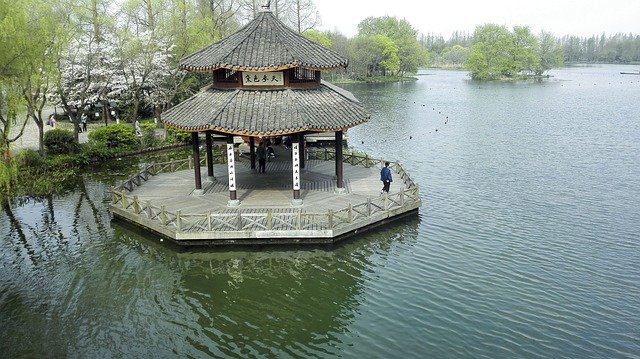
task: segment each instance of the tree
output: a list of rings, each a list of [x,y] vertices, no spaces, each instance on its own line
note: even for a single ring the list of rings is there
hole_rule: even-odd
[[[535,72],[535,76],[542,76],[544,72],[550,69],[562,66],[563,64],[563,50],[558,41],[554,38],[552,34],[544,31],[542,31],[539,37],[540,38],[539,61],[539,66]]]
[[[308,30],[303,33],[304,37],[321,45],[325,47],[326,48],[331,48],[332,46],[332,42],[330,37],[323,33],[319,31],[315,30]]]
[[[457,44],[453,46],[445,48],[441,53],[442,61],[446,64],[451,65],[455,67],[459,67],[463,66],[469,53],[469,49]]]
[[[62,106],[74,125],[74,133],[77,141],[80,128],[80,116],[82,112],[87,112],[92,105],[100,104],[102,109],[102,116],[106,125],[110,117],[107,104],[109,99],[120,90],[122,79],[116,76],[117,63],[114,56],[116,40],[114,34],[114,23],[110,22],[113,17],[109,15],[109,3],[105,0],[69,0],[71,10],[65,24],[65,34],[69,37],[64,46],[60,46],[57,55],[57,74],[54,88],[50,93],[51,100]]]
[[[25,64],[35,51],[30,31],[30,21],[28,10],[28,4],[24,2],[16,2],[8,0],[0,0],[0,50],[0,99],[0,151],[2,151],[2,172],[5,173],[11,159],[10,145],[22,136],[29,117],[25,116],[18,122],[19,115],[24,108],[25,104],[22,85],[30,76],[29,68]],[[12,130],[16,124],[20,129],[17,134]]]
[[[320,16],[312,0],[293,0],[293,4],[292,8],[293,12],[295,25],[294,29],[296,29],[300,33],[310,30],[321,24]]]
[[[561,57],[561,49],[552,35],[542,32],[539,38],[533,35],[527,27],[515,26],[513,32],[509,32],[505,27],[492,24],[488,24],[476,28],[470,53],[465,63],[465,67],[470,70],[472,79],[491,80],[502,78],[511,78],[533,74],[539,76],[547,70],[562,64]]]
[[[535,73],[540,66],[539,49],[539,43],[537,38],[533,35],[528,27],[516,26],[513,29],[513,48],[511,49],[513,58],[513,67],[511,77],[522,73]]]
[[[400,65],[397,72],[391,74],[395,76],[402,75],[409,73],[415,73],[420,65],[427,63],[428,57],[428,53],[420,45],[417,39],[417,31],[405,20],[399,20],[394,17],[384,16],[386,17],[369,17],[360,22],[358,26],[358,36],[362,36],[366,37],[371,36],[382,35],[394,42],[398,50],[398,56],[400,60]]]
[[[505,27],[492,24],[486,24],[476,28],[473,38],[473,44],[466,62],[465,67],[471,71],[471,78],[479,80],[490,80],[497,79],[503,76],[513,76],[513,57],[512,53],[513,45],[513,40],[511,35]]]

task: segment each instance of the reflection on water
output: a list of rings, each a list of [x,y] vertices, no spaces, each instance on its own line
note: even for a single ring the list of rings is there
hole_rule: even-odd
[[[10,230],[5,239],[12,250],[3,249],[2,264],[8,275],[2,279],[2,315],[0,322],[3,329],[3,349],[13,356],[45,354],[100,357],[121,353],[130,355],[251,356],[333,356],[339,354],[344,335],[357,312],[364,282],[374,268],[385,263],[395,244],[416,242],[418,218],[404,220],[378,232],[377,240],[363,238],[350,240],[333,247],[302,248],[270,247],[260,249],[183,249],[162,243],[155,237],[118,222],[111,222],[102,200],[103,186],[98,182],[84,181],[77,191],[63,198],[25,204],[17,208],[7,207],[1,226]]]
[[[287,247],[192,249],[176,248],[135,228],[110,219],[104,199],[106,186],[138,169],[137,159],[123,159],[86,175],[65,196],[18,202],[3,207],[0,219],[0,351],[7,357],[383,357],[472,357],[477,358],[636,357],[640,350],[640,247],[640,210],[636,203],[640,195],[640,128],[640,81],[619,77],[620,66],[559,69],[551,80],[540,83],[473,83],[461,72],[431,71],[414,83],[348,86],[372,113],[371,122],[348,131],[351,145],[375,156],[402,160],[421,187],[423,205],[419,214],[330,247]],[[185,157],[181,154],[161,154],[165,159]]]

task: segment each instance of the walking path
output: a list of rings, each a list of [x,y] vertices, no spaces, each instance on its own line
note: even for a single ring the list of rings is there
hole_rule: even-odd
[[[14,152],[17,152],[23,149],[32,149],[37,150],[39,146],[38,139],[39,130],[37,126],[33,120],[29,119],[27,124],[21,137],[17,141],[13,142],[11,147]],[[80,132],[79,135],[79,143],[86,143],[88,140],[88,132]],[[12,137],[18,134],[20,130],[20,125],[14,125],[11,130]],[[54,127],[44,124],[44,132],[50,131]],[[42,114],[46,114],[50,113],[45,110]]]

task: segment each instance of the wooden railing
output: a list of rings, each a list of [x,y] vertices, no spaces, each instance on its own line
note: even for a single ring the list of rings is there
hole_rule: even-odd
[[[193,158],[146,165],[139,173],[130,177],[120,185],[111,189],[111,206],[149,220],[174,234],[182,232],[233,231],[290,231],[319,230],[338,230],[355,222],[369,219],[406,206],[416,206],[420,201],[419,189],[400,164],[394,161],[390,166],[405,185],[398,191],[385,194],[379,197],[369,197],[365,202],[354,205],[350,204],[345,208],[318,213],[296,208],[284,209],[263,209],[237,210],[233,213],[184,213],[180,210],[174,211],[167,210],[165,206],[154,205],[151,201],[142,201],[137,197],[128,194],[151,177],[164,172],[173,172],[193,168]],[[356,166],[371,167],[385,162],[359,153],[346,153],[343,160]],[[329,150],[314,152],[310,159],[335,160],[335,152]],[[223,158],[214,158],[217,162]],[[200,165],[207,163],[203,160]]]
[[[372,157],[365,153],[364,153],[347,149],[343,153],[343,163],[347,163],[354,166],[369,168],[376,166],[381,168],[384,166],[385,160]],[[399,178],[407,188],[411,188],[417,185],[414,182],[399,162],[390,162],[390,169],[396,173],[396,178]],[[313,151],[309,151],[309,159],[313,159],[329,161],[330,160],[334,161],[336,157],[335,150],[333,149],[326,148]]]
[[[194,159],[190,155],[188,158],[179,160],[170,159],[170,161],[158,163],[145,164],[143,169],[139,172],[125,180],[119,185],[112,188],[111,190],[132,192],[135,188],[140,186],[144,182],[148,181],[151,177],[162,173],[173,172],[194,168]],[[226,154],[215,154],[212,161],[215,163],[225,163],[226,159]],[[200,166],[206,166],[206,157],[200,159]]]
[[[140,201],[137,196],[126,195],[124,191],[113,190],[111,194],[111,205],[154,222],[172,231],[179,232],[226,231],[263,231],[335,230],[361,220],[366,220],[378,214],[383,214],[388,211],[401,208],[408,204],[416,203],[420,200],[418,187],[410,189],[403,189],[397,192],[386,194],[382,197],[368,198],[366,202],[355,205],[351,205],[339,210],[330,210],[322,213],[310,212],[300,209],[284,210],[277,212],[272,209],[253,210],[246,212],[239,210],[234,213],[214,213],[210,212],[194,214],[167,210],[165,206],[158,206],[149,201]]]

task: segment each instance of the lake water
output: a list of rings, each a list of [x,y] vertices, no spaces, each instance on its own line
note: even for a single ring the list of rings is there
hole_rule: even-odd
[[[135,162],[85,175],[75,189],[60,197],[14,204],[0,213],[0,357],[292,357],[399,358],[416,357],[461,358],[640,358],[640,76],[620,75],[619,71],[634,71],[636,67],[606,65],[555,70],[552,78],[539,83],[479,83],[470,81],[464,72],[429,70],[418,81],[396,84],[343,86],[353,92],[372,113],[370,122],[349,131],[350,146],[390,160],[400,160],[420,184],[423,203],[420,214],[330,248],[276,248],[220,250],[179,250],[133,228],[111,221],[103,197],[107,175],[135,169]]]

